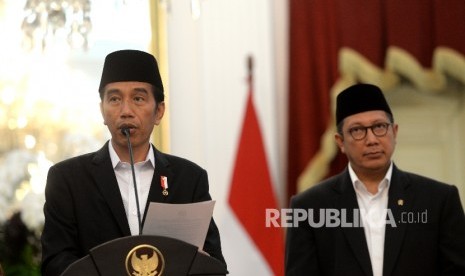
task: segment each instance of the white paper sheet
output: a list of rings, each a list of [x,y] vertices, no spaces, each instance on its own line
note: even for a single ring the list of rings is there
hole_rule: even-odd
[[[202,249],[204,244],[211,219],[212,218],[215,200],[202,202],[185,204],[171,204],[151,202],[148,209],[142,233],[145,235],[156,235],[174,238],[181,240],[196,246],[200,249]]]

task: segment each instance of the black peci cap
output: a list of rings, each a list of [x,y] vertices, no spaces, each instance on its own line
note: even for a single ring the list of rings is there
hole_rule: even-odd
[[[384,111],[388,113],[392,116],[391,110],[380,88],[374,85],[370,84],[355,84],[342,91],[337,97],[336,112],[336,125],[340,123],[343,119],[351,115],[367,111],[380,110]]]
[[[102,93],[104,88],[108,83],[126,81],[136,81],[150,83],[163,92],[164,90],[156,59],[151,54],[137,50],[120,50],[108,54],[105,60],[98,92]]]

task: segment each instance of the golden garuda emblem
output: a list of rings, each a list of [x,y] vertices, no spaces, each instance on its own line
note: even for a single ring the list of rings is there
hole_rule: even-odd
[[[128,276],[162,276],[164,268],[165,263],[164,258],[160,251],[156,247],[146,244],[135,246],[129,253],[126,258],[126,270]]]

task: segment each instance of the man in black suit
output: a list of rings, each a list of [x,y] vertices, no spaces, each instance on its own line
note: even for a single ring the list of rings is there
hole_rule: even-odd
[[[335,138],[339,148],[348,158],[349,164],[343,172],[322,182],[291,199],[291,208],[295,211],[301,209],[308,213],[308,219],[304,221],[298,217],[296,227],[287,228],[286,253],[286,276],[317,275],[367,275],[382,276],[395,275],[399,276],[422,275],[465,275],[465,216],[456,187],[398,169],[391,160],[395,148],[398,126],[394,121],[391,110],[380,89],[374,85],[364,84],[356,84],[338,94],[336,111],[337,131]]]
[[[197,165],[187,160],[160,152],[150,142],[150,136],[155,125],[159,125],[165,110],[163,87],[156,60],[152,55],[141,51],[131,50],[121,50],[109,54],[105,60],[99,90],[101,101],[100,107],[105,124],[113,137],[100,150],[63,161],[50,168],[45,191],[46,201],[44,208],[45,224],[42,236],[43,257],[42,262],[42,275],[60,275],[71,263],[88,254],[89,250],[98,245],[117,238],[139,234],[138,210],[144,218],[149,202],[180,203],[189,203],[210,200],[207,172]],[[218,228],[212,218],[203,250],[226,265],[222,252]],[[123,128],[129,129],[133,152],[140,207],[137,211],[130,161],[130,154]]]

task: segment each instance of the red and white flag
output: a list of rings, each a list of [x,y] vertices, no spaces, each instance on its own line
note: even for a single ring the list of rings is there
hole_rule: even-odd
[[[277,209],[278,207],[268,166],[267,158],[258,120],[253,101],[252,68],[250,59],[249,61],[249,75],[248,79],[249,85],[247,104],[235,162],[229,197],[229,204],[233,212],[268,265],[275,276],[284,275],[284,234],[282,228],[266,227],[265,222],[266,209]]]

